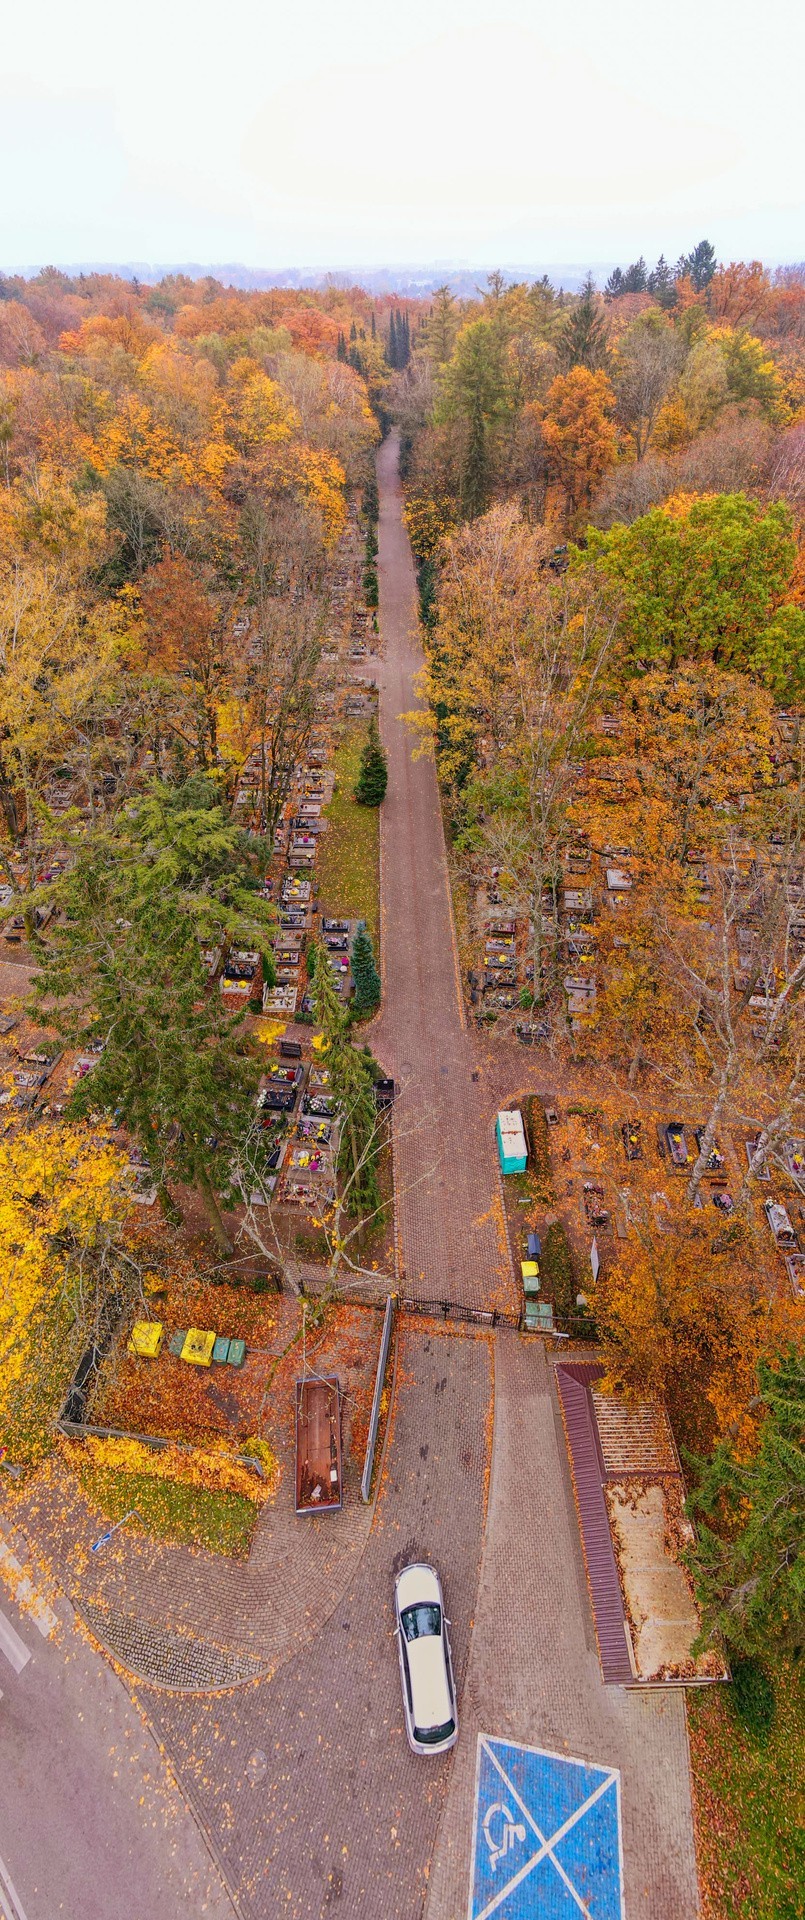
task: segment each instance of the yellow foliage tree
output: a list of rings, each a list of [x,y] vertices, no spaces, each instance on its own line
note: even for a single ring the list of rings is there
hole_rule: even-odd
[[[45,1440],[37,1411],[45,1401],[47,1415],[52,1414],[52,1395],[66,1375],[65,1359],[73,1358],[76,1330],[90,1327],[105,1285],[120,1285],[121,1271],[116,1251],[119,1232],[131,1208],[124,1176],[125,1162],[117,1151],[88,1132],[70,1125],[39,1125],[0,1141],[0,1434],[14,1455],[40,1452]]]

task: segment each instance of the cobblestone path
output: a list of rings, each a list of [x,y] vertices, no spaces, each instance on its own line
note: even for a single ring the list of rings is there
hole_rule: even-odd
[[[449,1763],[425,1765],[409,1752],[404,1733],[391,1603],[394,1572],[412,1558],[435,1557],[442,1571],[452,1620],[457,1677],[465,1672],[478,1577],[492,1404],[491,1338],[419,1333],[402,1336],[397,1356],[395,1414],[381,1494],[367,1551],[349,1589],[313,1645],[284,1665],[275,1679],[222,1696],[172,1696],[141,1688],[141,1697],[179,1773],[180,1782],[214,1838],[217,1854],[246,1915],[262,1920],[320,1920],[332,1911],[352,1920],[411,1920],[422,1911],[429,1865],[447,1785]]]
[[[602,1685],[551,1361],[539,1343],[499,1331],[495,1348],[495,1433],[487,1531],[468,1673],[462,1704],[462,1727],[432,1871],[424,1920],[462,1920],[467,1908],[477,1736],[480,1732],[621,1769],[625,1912],[629,1920],[694,1920],[698,1910],[684,1694],[679,1690],[645,1691]]]
[[[414,736],[400,716],[417,705],[413,682],[423,659],[417,629],[417,597],[410,547],[402,519],[396,436],[389,436],[378,455],[380,490],[379,576],[384,657],[380,679],[380,721],[389,763],[389,790],[381,812],[383,1009],[372,1043],[403,1089],[395,1113],[395,1184],[401,1267],[408,1289],[430,1299],[448,1298],[469,1305],[506,1307],[516,1305],[505,1233],[491,1111],[479,1093],[478,1062],[471,1036],[465,1031],[436,774],[431,758],[413,759]]]

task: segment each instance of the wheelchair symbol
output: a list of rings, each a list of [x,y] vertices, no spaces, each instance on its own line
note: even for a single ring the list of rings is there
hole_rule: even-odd
[[[492,1803],[484,1816],[482,1827],[483,1835],[489,1850],[491,1871],[495,1872],[498,1862],[518,1843],[526,1840],[526,1825],[515,1821],[509,1808],[504,1803]],[[492,1826],[499,1815],[503,1823],[497,1840],[493,1837]]]

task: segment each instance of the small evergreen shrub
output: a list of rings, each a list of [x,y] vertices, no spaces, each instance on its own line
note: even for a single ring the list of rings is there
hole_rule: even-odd
[[[354,795],[356,801],[363,805],[379,806],[385,797],[388,781],[388,770],[386,756],[379,735],[374,715],[369,724],[366,742],[361,754],[359,773]]]
[[[365,568],[363,578],[364,595],[367,607],[376,608],[379,604],[379,585],[377,572],[374,566],[370,565]]]
[[[557,1320],[573,1319],[577,1316],[576,1296],[578,1291],[573,1265],[572,1251],[564,1228],[560,1222],[553,1222],[548,1226],[543,1240],[541,1266],[546,1294],[551,1295]]]
[[[381,984],[376,965],[371,937],[365,925],[362,921],[358,926],[352,948],[351,967],[354,989],[353,1011],[357,1017],[370,1013],[379,1005],[381,996]]]
[[[732,1686],[730,1690],[730,1703],[737,1718],[746,1732],[759,1746],[766,1743],[775,1715],[775,1695],[772,1680],[759,1660],[749,1657],[732,1661]]]

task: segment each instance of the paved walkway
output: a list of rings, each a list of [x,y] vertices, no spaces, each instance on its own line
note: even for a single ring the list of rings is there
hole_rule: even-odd
[[[139,1530],[119,1532],[95,1558],[87,1550],[101,1529],[97,1510],[88,1503],[75,1476],[57,1466],[16,1505],[17,1521],[39,1544],[95,1636],[127,1669],[144,1678],[189,1689],[232,1685],[272,1671],[305,1646],[321,1628],[353,1576],[368,1537],[372,1513],[360,1498],[360,1465],[349,1460],[345,1471],[345,1505],[338,1515],[314,1515],[302,1530],[294,1511],[290,1475],[284,1474],[275,1503],[262,1511],[247,1563],[191,1547],[164,1544]]]
[[[88,1642],[64,1597],[54,1599],[26,1548],[10,1531],[0,1534],[0,1697],[0,1912],[29,1920],[202,1920],[236,1920],[232,1902],[154,1737],[113,1669]]]
[[[404,1089],[395,1109],[395,1189],[402,1264],[407,1289],[428,1298],[449,1298],[466,1304],[503,1307],[516,1305],[503,1213],[491,1115],[478,1093],[478,1057],[464,1024],[439,797],[432,759],[412,757],[413,735],[400,716],[417,704],[412,683],[422,661],[417,625],[417,595],[410,547],[402,519],[397,440],[392,434],[377,456],[380,491],[379,576],[384,659],[380,676],[380,723],[389,763],[389,789],[381,814],[383,883],[382,892],[383,1013],[373,1032],[373,1047]]]
[[[551,1363],[541,1346],[505,1332],[496,1335],[495,1433],[487,1531],[467,1682],[462,1702],[462,1728],[430,1881],[424,1920],[459,1920],[467,1908],[477,1736],[481,1732],[621,1769],[626,1914],[629,1920],[693,1920],[698,1911],[684,1697],[680,1691],[641,1692],[602,1685]]]
[[[631,1920],[692,1920],[698,1910],[684,1697],[681,1692],[646,1694],[604,1687],[601,1678],[564,1441],[550,1363],[540,1344],[499,1333],[496,1343],[495,1440],[488,1524],[459,1743],[430,1883],[425,1920],[455,1920],[466,1911],[477,1732],[483,1731],[621,1768],[627,1910]],[[505,1304],[511,1283],[508,1250],[500,1242],[499,1185],[491,1122],[499,1100],[536,1081],[535,1063],[521,1050],[502,1056],[484,1037],[465,1032],[451,915],[440,804],[432,760],[411,761],[411,733],[398,717],[415,704],[411,685],[421,662],[411,555],[403,524],[394,437],[379,452],[381,609],[385,652],[380,721],[389,759],[389,793],[383,809],[384,1013],[376,1043],[407,1090],[397,1114],[400,1248],[409,1286],[475,1304]]]
[[[402,1335],[397,1356],[396,1410],[375,1524],[354,1580],[324,1630],[302,1656],[287,1662],[273,1682],[260,1682],[228,1696],[185,1697],[141,1689],[144,1703],[209,1830],[245,1912],[257,1920],[321,1920],[332,1908],[353,1920],[411,1920],[422,1911],[428,1871],[449,1775],[449,1761],[425,1766],[411,1754],[405,1739],[392,1611],[393,1574],[414,1557],[438,1558],[451,1611],[457,1675],[465,1673],[480,1561],[492,1410],[492,1351],[490,1338],[419,1332]]]

